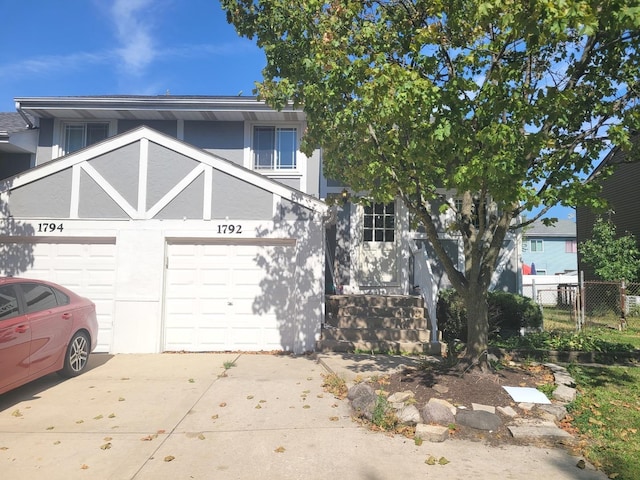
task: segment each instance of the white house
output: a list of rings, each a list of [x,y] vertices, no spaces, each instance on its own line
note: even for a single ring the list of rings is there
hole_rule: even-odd
[[[99,351],[134,352],[240,350],[284,350],[298,352],[313,350],[322,330],[325,293],[408,295],[419,285],[424,292],[432,324],[435,320],[435,293],[446,281],[421,232],[410,229],[409,215],[399,201],[365,207],[340,200],[335,208],[323,202],[332,195],[341,199],[346,187],[322,176],[322,150],[308,157],[298,150],[306,122],[303,112],[290,107],[279,112],[250,97],[171,96],[17,97],[15,114],[0,114],[0,205],[3,215],[0,231],[0,273],[48,279],[62,284],[96,301],[100,322]],[[518,274],[516,238],[510,238],[494,282],[496,287],[516,291]],[[452,256],[462,262],[460,240],[443,233]]]

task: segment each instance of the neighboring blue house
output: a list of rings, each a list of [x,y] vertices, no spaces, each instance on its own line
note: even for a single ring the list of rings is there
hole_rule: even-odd
[[[559,220],[552,226],[545,226],[541,221],[537,221],[524,230],[522,242],[522,254],[523,274],[551,275],[575,273],[577,269],[577,253],[576,224],[570,220]]]

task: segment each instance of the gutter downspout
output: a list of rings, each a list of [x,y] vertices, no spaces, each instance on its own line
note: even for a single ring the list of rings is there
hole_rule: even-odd
[[[32,122],[22,109],[21,110],[20,102],[15,102],[16,109],[18,113],[19,113],[26,123],[29,129],[33,129],[37,128]]]

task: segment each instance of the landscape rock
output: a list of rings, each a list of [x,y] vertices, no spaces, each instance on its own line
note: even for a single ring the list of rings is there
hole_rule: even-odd
[[[421,417],[420,413],[418,409],[415,405],[407,405],[396,411],[396,416],[399,422],[404,425],[415,425],[421,422]]]
[[[556,389],[554,390],[553,394],[553,398],[561,402],[565,402],[566,403],[574,401],[576,398],[577,393],[575,388],[572,388],[565,385],[558,385]]]
[[[439,384],[437,384],[432,387],[433,389],[434,390],[439,393],[442,394],[448,393],[449,389],[447,386]]]
[[[502,425],[502,421],[498,415],[483,411],[476,411],[460,410],[456,415],[456,423],[460,425],[482,430],[491,431],[498,429]]]
[[[511,407],[510,406],[504,407],[499,406],[497,409],[500,413],[511,418],[513,418],[517,417],[518,413]]]
[[[496,410],[495,406],[484,405],[480,404],[472,403],[472,410],[477,411],[484,411],[495,414]]]
[[[443,442],[448,438],[449,434],[449,430],[446,426],[434,425],[418,424],[416,427],[415,437],[421,439],[425,441],[434,442]]]
[[[508,428],[514,438],[521,439],[540,439],[542,438],[552,440],[571,438],[571,435],[557,426],[554,422],[530,420],[531,421],[521,421],[514,425],[507,426]]]
[[[407,391],[403,392],[397,392],[390,395],[387,399],[389,403],[403,403],[410,399],[414,397],[414,393],[410,391]]]
[[[574,379],[567,373],[561,372],[557,372],[559,373],[554,373],[554,379],[556,384],[559,385],[564,385],[570,387],[575,387],[576,384]]]
[[[425,423],[431,423],[441,425],[448,425],[455,422],[455,407],[443,400],[431,398],[427,404],[426,403],[422,410],[422,418]]]
[[[364,417],[370,420],[377,401],[377,395],[371,386],[363,383],[355,385],[349,389],[347,397],[351,402],[352,409],[359,415]]]
[[[564,419],[567,414],[567,410],[565,406],[560,404],[552,404],[548,405],[540,405],[539,408],[541,410],[551,417],[553,420],[560,421]]]

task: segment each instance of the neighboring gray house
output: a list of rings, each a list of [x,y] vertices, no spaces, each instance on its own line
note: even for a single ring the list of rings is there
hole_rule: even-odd
[[[560,219],[552,226],[546,226],[540,220],[525,228],[522,240],[522,261],[524,274],[533,274],[532,267],[535,269],[535,273],[541,275],[549,275],[572,274],[577,273],[577,254],[576,225],[573,221]]]
[[[313,350],[322,328],[325,292],[408,295],[419,285],[426,299],[431,320],[435,323],[435,295],[447,282],[421,232],[410,229],[409,215],[400,202],[363,207],[346,201],[330,208],[323,200],[331,196],[342,197],[345,187],[322,176],[322,153],[319,148],[309,158],[298,149],[306,123],[303,112],[290,107],[278,112],[252,97],[169,96],[17,97],[15,114],[7,114],[14,126],[0,133],[0,203],[5,221],[0,227],[0,273],[46,278],[70,287],[97,302],[100,325],[99,350],[113,352],[156,352],[168,350],[286,350],[298,352]],[[516,237],[509,238],[494,279],[494,287],[517,292],[519,265]],[[442,232],[451,254],[463,266],[461,240]]]
[[[577,207],[576,214],[578,251],[580,253],[580,244],[586,240],[591,238],[593,226],[598,216],[610,217],[615,226],[618,235],[623,235],[627,232],[632,233],[640,242],[640,190],[638,186],[640,179],[640,159],[632,158],[632,154],[616,149],[605,158],[591,176],[597,176],[606,165],[616,165],[613,173],[602,182],[602,189],[601,196],[609,202],[609,212],[593,212],[589,207]],[[588,281],[596,279],[591,268],[582,262],[579,253],[578,260],[580,271],[584,272],[585,277]],[[634,141],[637,149],[640,142],[640,135],[636,134]],[[640,154],[636,151],[635,155]]]

